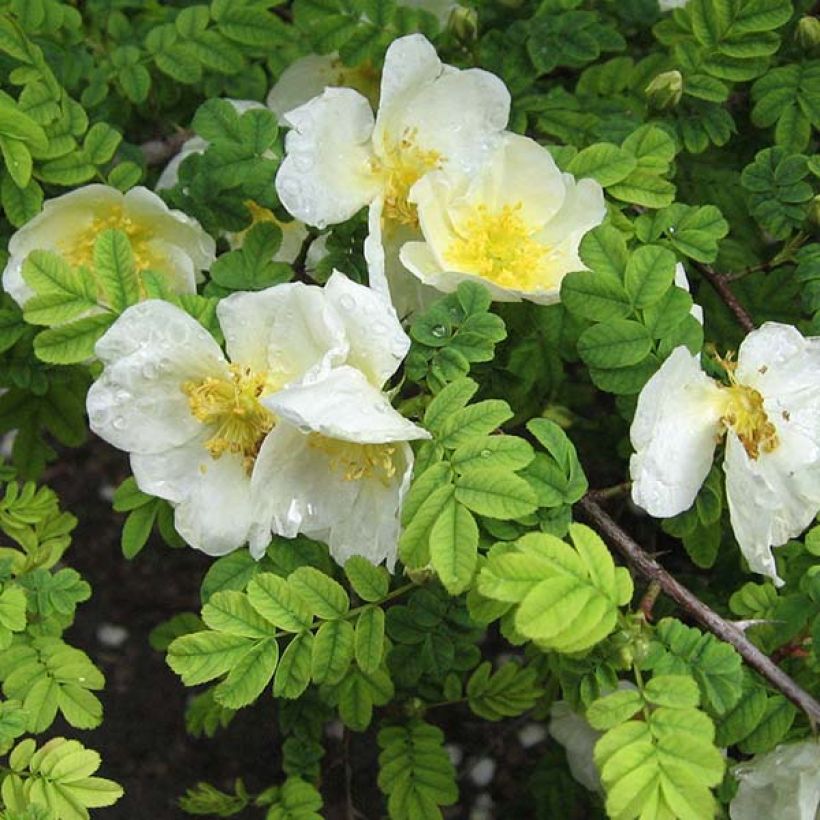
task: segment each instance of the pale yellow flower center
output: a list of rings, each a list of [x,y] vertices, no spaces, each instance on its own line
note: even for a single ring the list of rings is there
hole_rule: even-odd
[[[329,458],[331,469],[341,472],[346,481],[356,481],[366,478],[374,478],[386,486],[396,474],[396,444],[362,444],[329,438],[318,433],[310,433],[308,437],[308,445],[326,454]]]
[[[255,373],[248,368],[231,365],[229,379],[208,377],[200,381],[191,381],[183,383],[182,390],[187,396],[192,415],[203,424],[214,428],[214,434],[206,441],[205,446],[213,458],[218,458],[226,452],[243,455],[246,470],[250,472],[265,436],[275,425],[275,416],[258,401],[268,387],[267,374]]]
[[[151,247],[150,243],[155,237],[151,228],[135,221],[126,215],[121,204],[112,207],[106,216],[95,217],[87,227],[78,235],[63,243],[61,249],[65,260],[73,267],[93,267],[93,255],[95,243],[102,232],[108,229],[117,229],[125,233],[131,244],[136,270],[162,269],[166,260]]]
[[[535,289],[547,247],[532,238],[534,228],[525,221],[521,215],[522,203],[504,205],[500,210],[490,211],[485,204],[478,204],[459,227],[459,235],[444,252],[445,260],[456,270],[480,276],[501,286],[526,291]]]
[[[384,203],[383,216],[385,220],[418,228],[418,218],[416,206],[408,201],[408,194],[413,185],[425,174],[441,167],[442,156],[434,150],[424,150],[417,145],[416,129],[407,129],[400,140],[387,146],[383,160],[375,162],[374,171],[382,176],[384,187]]]
[[[737,435],[751,459],[757,459],[761,451],[765,453],[772,452],[779,444],[776,428],[768,418],[763,405],[763,398],[759,392],[748,386],[734,383],[725,390],[728,395],[722,419],[723,424]]]

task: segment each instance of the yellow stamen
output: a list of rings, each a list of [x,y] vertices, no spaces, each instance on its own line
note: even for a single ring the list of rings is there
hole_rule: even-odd
[[[192,415],[199,421],[214,428],[214,434],[206,441],[205,446],[213,458],[218,458],[226,452],[240,454],[244,457],[246,470],[250,473],[254,462],[265,436],[275,424],[275,417],[258,401],[268,385],[266,374],[253,373],[250,369],[231,364],[229,380],[209,377],[198,382],[190,381],[183,384],[182,389],[187,396]]]
[[[136,222],[125,214],[122,206],[112,206],[107,216],[95,217],[87,227],[78,235],[63,243],[61,251],[68,264],[74,267],[93,267],[93,255],[95,243],[102,232],[108,229],[117,229],[125,233],[131,244],[136,270],[141,271],[152,269],[162,269],[168,262],[150,247],[150,242],[155,236],[150,227]]]
[[[477,206],[461,227],[459,236],[445,252],[445,260],[457,270],[474,274],[494,282],[499,285],[526,291],[535,289],[544,258],[549,249],[532,238],[533,229],[521,216],[522,203],[503,206],[500,210],[492,212],[483,204]]]
[[[776,449],[779,444],[777,430],[767,416],[762,395],[752,387],[738,383],[735,373],[738,364],[732,360],[730,355],[725,358],[717,356],[717,360],[724,367],[731,385],[724,387],[726,402],[724,412],[721,420],[725,427],[731,430],[737,435],[750,459],[757,459],[761,452],[768,453]]]
[[[364,478],[375,478],[386,486],[396,474],[396,446],[392,444],[361,444],[329,438],[317,433],[311,433],[308,437],[308,444],[329,456],[331,470],[341,471],[346,481],[357,481]]]
[[[440,168],[442,157],[437,151],[420,149],[416,143],[416,129],[406,129],[401,140],[388,146],[383,160],[375,162],[373,170],[384,177],[384,203],[383,216],[385,220],[416,227],[419,225],[416,206],[408,201],[408,194],[415,182],[430,171]]]

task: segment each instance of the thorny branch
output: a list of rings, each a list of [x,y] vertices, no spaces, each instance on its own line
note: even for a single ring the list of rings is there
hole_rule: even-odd
[[[703,626],[716,636],[734,647],[750,667],[754,669],[767,681],[807,714],[814,730],[820,725],[820,704],[752,643],[735,625],[723,619],[674,578],[648,554],[592,499],[585,497],[578,503],[589,519],[632,566],[651,581],[657,583],[664,592]]]
[[[753,331],[756,326],[754,321],[748,311],[743,307],[730,287],[728,277],[715,271],[706,264],[693,263],[697,270],[702,273],[714,288],[724,303],[732,312],[738,322],[747,333]]]

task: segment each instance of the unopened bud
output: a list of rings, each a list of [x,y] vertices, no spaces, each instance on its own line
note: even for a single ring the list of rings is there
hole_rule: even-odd
[[[657,109],[673,108],[680,101],[683,90],[683,77],[677,69],[659,74],[647,85],[645,92],[651,106]]]
[[[800,20],[797,26],[795,35],[798,43],[803,50],[810,53],[814,53],[820,50],[820,21],[816,17],[808,16],[804,16]]]
[[[470,43],[476,40],[478,32],[478,14],[476,9],[457,6],[451,13],[448,24],[456,38],[462,42]]]

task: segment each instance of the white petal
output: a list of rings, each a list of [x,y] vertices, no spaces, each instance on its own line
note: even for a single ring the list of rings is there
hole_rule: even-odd
[[[538,239],[546,244],[560,247],[569,245],[577,257],[577,247],[584,235],[602,222],[606,215],[606,208],[601,186],[594,180],[585,178],[576,181],[571,174],[562,174],[565,187],[565,197],[561,208],[538,234]],[[583,269],[583,265],[566,271]]]
[[[533,140],[516,134],[507,133],[478,176],[474,178],[464,198],[463,205],[468,214],[472,214],[476,205],[483,204],[493,213],[507,206],[518,208],[522,218],[533,230],[542,227],[560,211],[567,195],[565,180],[548,150]],[[461,208],[457,206],[454,210],[454,224],[459,225],[458,213]]]
[[[103,373],[87,393],[87,408],[91,429],[114,446],[130,452],[154,453],[183,444],[201,431],[201,425],[191,414],[187,397],[181,389],[185,381],[198,381],[210,376],[221,378],[228,376],[227,365],[217,343],[194,319],[169,303],[150,300],[128,308],[97,343],[96,354],[106,366]]]
[[[153,454],[133,454],[131,458],[132,471],[139,487],[145,492],[168,500],[175,504],[175,526],[181,537],[193,547],[213,556],[223,555],[240,547],[248,540],[250,530],[259,517],[253,505],[250,483],[240,456],[228,454],[214,460],[206,450],[202,436],[185,445]]]
[[[383,156],[385,149],[401,140],[404,135],[412,133],[415,144],[420,150],[437,152],[445,164],[469,174],[477,172],[497,145],[509,117],[510,95],[504,83],[496,76],[480,69],[458,71],[451,69],[443,72],[435,81],[404,92],[390,106],[380,105],[374,139],[377,153]]]
[[[272,386],[280,387],[297,379],[313,380],[324,377],[332,366],[344,360],[348,350],[344,327],[334,308],[328,302],[321,288],[300,283],[287,283],[256,292],[239,292],[222,299],[217,307],[217,314],[226,339],[226,348],[232,361],[258,372],[267,372]]]
[[[442,73],[442,65],[432,44],[422,34],[413,34],[393,40],[386,52],[382,74],[379,107],[379,118],[391,115],[391,109],[400,108],[423,87],[432,83]]]
[[[292,110],[306,103],[323,92],[327,86],[339,85],[338,78],[339,70],[339,56],[335,53],[326,55],[310,54],[298,59],[285,69],[269,92],[266,103],[268,107],[277,115],[280,125],[287,125],[285,115]]]
[[[641,391],[629,435],[635,452],[630,461],[630,473],[633,481],[632,500],[654,517],[669,517],[684,511],[691,506],[711,467],[722,415],[722,396],[716,383],[702,372],[698,359],[684,347],[677,347]]]
[[[687,293],[691,293],[689,283],[683,263],[677,263],[675,267],[674,282],[675,286],[683,290]],[[690,313],[702,327],[704,323],[704,315],[703,308],[697,304],[693,304]]]
[[[184,251],[190,258],[197,270],[208,270],[215,259],[215,241],[202,228],[198,221],[179,210],[169,209],[162,199],[145,187],[139,186],[129,190],[125,195],[124,206],[125,214],[135,221],[145,224],[157,239],[175,245]]]
[[[303,223],[297,220],[293,220],[288,222],[283,222],[277,219],[276,222],[282,232],[282,241],[278,250],[273,257],[273,261],[293,264],[301,253],[305,241],[309,234],[308,230]]]
[[[429,433],[411,422],[394,409],[385,395],[370,383],[361,372],[348,366],[333,369],[327,377],[313,384],[296,384],[263,399],[263,404],[277,415],[303,430],[317,432],[330,438],[362,443],[380,443],[430,438]]]
[[[194,263],[190,256],[180,247],[167,241],[156,239],[147,243],[152,253],[166,261],[162,271],[157,271],[161,276],[163,284],[171,293],[182,294],[195,294],[197,290],[197,282],[204,279],[199,270],[195,268]]]
[[[367,287],[357,284],[338,271],[334,271],[324,288],[326,298],[335,309],[343,322],[350,346],[346,363],[362,371],[373,386],[381,387],[397,370],[410,348],[410,339],[404,331],[391,304],[382,295]]]
[[[602,733],[594,730],[583,716],[574,711],[566,701],[556,701],[550,708],[549,734],[564,747],[568,764],[573,778],[590,791],[600,792],[602,788],[597,768],[594,761],[594,747]]]
[[[258,499],[256,503],[270,518],[274,532],[289,538],[300,532],[329,544],[333,558],[342,563],[353,554],[362,555],[377,564],[385,559],[391,569],[395,561],[399,528],[399,513],[401,501],[407,489],[412,471],[412,452],[407,444],[398,444],[396,456],[400,462],[395,476],[385,484],[372,478],[347,479],[323,449],[311,445],[309,437],[283,421],[272,431],[259,454],[253,480],[253,491]]]
[[[307,224],[320,227],[345,221],[374,199],[380,188],[380,183],[371,171],[373,116],[368,100],[357,92],[346,88],[327,88],[322,95],[287,114],[286,119],[293,129],[286,137],[286,156],[277,174],[276,187],[281,202],[291,215]]]
[[[41,212],[12,235],[8,245],[9,258],[2,279],[4,289],[22,308],[34,292],[25,282],[22,275],[22,266],[29,253],[34,250],[45,250],[60,253],[75,236],[89,227],[95,218],[105,216],[109,211],[122,203],[124,195],[115,188],[99,184],[92,184],[77,189],[61,196],[46,201]]]
[[[820,385],[816,370],[820,362],[820,339],[806,339],[794,326],[773,322],[768,322],[747,335],[739,348],[736,376],[740,383],[751,386],[760,391],[765,397],[806,390],[817,390]]]
[[[726,492],[733,531],[743,554],[752,570],[771,577],[778,586],[783,582],[778,576],[771,548],[782,545],[791,538],[798,535],[809,525],[820,510],[820,459],[817,454],[817,444],[808,455],[802,446],[803,437],[795,437],[778,429],[780,443],[771,453],[761,452],[756,459],[749,458],[743,445],[731,430],[727,434],[724,468],[726,476]]]

